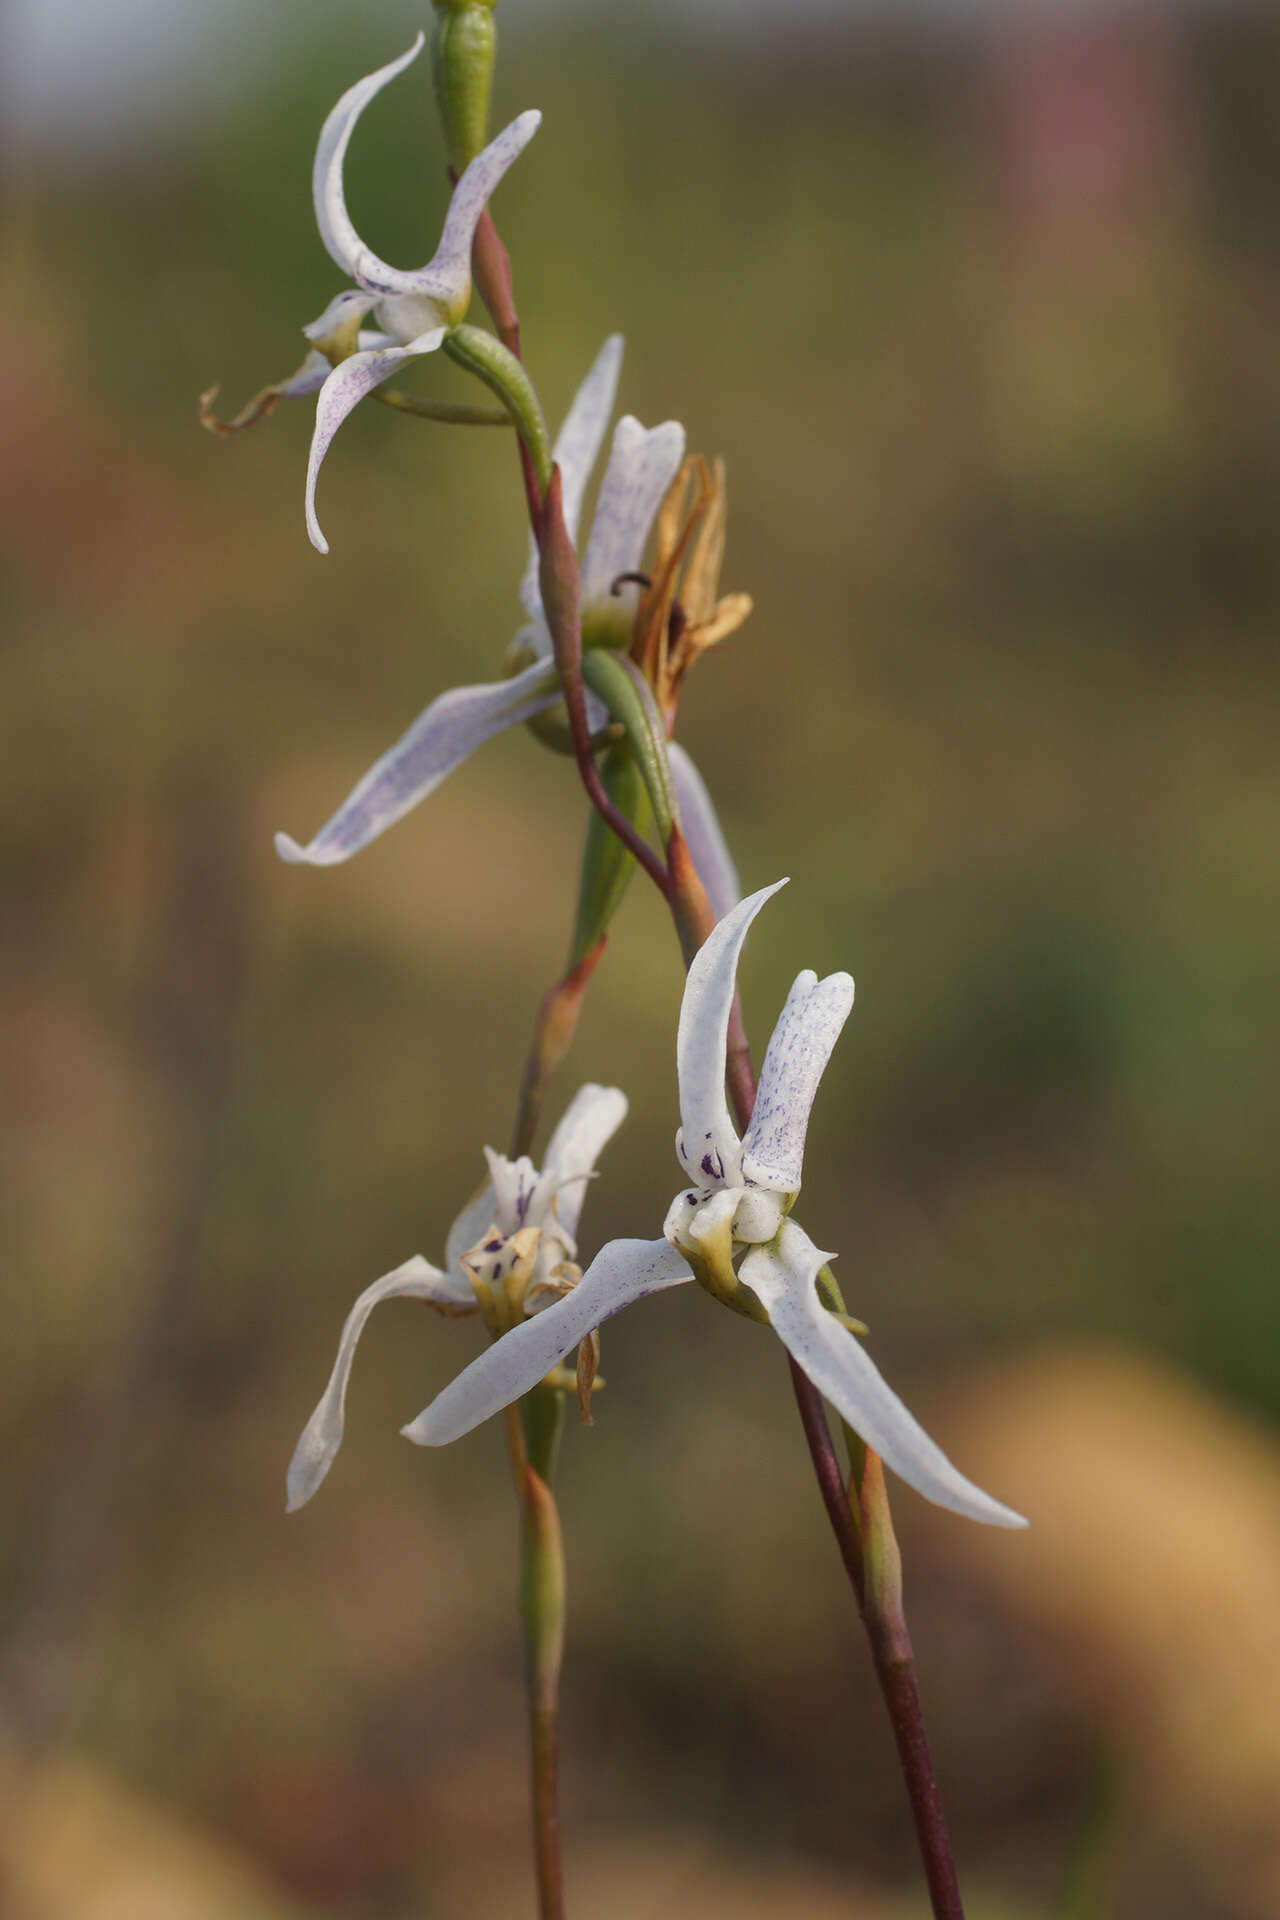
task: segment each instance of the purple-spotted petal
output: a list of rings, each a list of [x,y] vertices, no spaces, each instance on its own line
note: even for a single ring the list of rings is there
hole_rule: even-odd
[[[370,843],[430,793],[481,744],[504,729],[521,723],[554,702],[558,683],[554,667],[540,661],[508,681],[449,690],[434,700],[400,740],[368,771],[334,815],[305,847],[281,832],[274,840],[279,856],[289,862],[325,866],[342,862]]]
[[[580,1088],[551,1136],[543,1160],[542,1178],[556,1195],[556,1215],[570,1238],[575,1235],[589,1179],[599,1155],[626,1116],[628,1101],[621,1089],[589,1083]]]
[[[373,260],[348,216],[343,190],[343,165],[348,144],[357,119],[376,94],[414,60],[424,44],[424,35],[419,32],[411,48],[397,59],[361,79],[344,93],[325,121],[318,141],[313,168],[313,197],[318,230],[327,252],[339,267],[354,278],[359,260]]]
[[[584,605],[610,601],[610,587],[619,574],[638,570],[654,517],[684,457],[685,433],[679,422],[669,421],[647,431],[633,416],[624,416],[617,426],[583,562],[582,587]],[[616,602],[630,616],[637,588],[625,588]]]
[[[598,456],[615,400],[624,349],[622,334],[609,335],[575,396],[553,446],[552,459],[560,467],[564,521],[571,541],[576,544],[584,491]],[[539,555],[531,536],[526,570],[520,591],[521,605],[531,620],[543,619],[538,582]]]
[[[754,1110],[742,1144],[742,1167],[745,1180],[781,1193],[794,1193],[800,1189],[807,1125],[816,1090],[854,1001],[854,981],[843,971],[819,981],[811,969],[798,974],[773,1031],[762,1066]]]
[[[286,398],[301,398],[316,393],[322,388],[332,369],[331,364],[323,354],[315,349],[311,349],[300,368],[286,380],[279,383],[276,389],[278,396]]]
[[[442,1445],[460,1437],[531,1389],[590,1333],[618,1310],[652,1293],[689,1281],[693,1277],[685,1261],[666,1241],[617,1240],[604,1246],[578,1284],[560,1301],[519,1324],[458,1375],[402,1433],[419,1445]]]
[[[420,1256],[415,1256],[375,1282],[360,1295],[347,1318],[340,1337],[337,1358],[328,1383],[299,1440],[287,1474],[287,1511],[295,1511],[310,1499],[324,1479],[341,1444],[344,1428],[346,1392],[357,1344],[373,1307],[387,1299],[405,1297],[427,1300],[453,1313],[475,1306],[474,1292],[462,1276],[442,1274]]]
[[[750,896],[719,921],[690,965],[679,1017],[677,1040],[677,1067],[681,1126],[677,1150],[688,1176],[700,1186],[711,1187],[737,1184],[739,1169],[739,1141],[728,1111],[724,1089],[728,1024],[735,988],[737,962],[749,927],[766,900],[787,882],[781,881]]]
[[[476,228],[489,199],[511,165],[523,151],[541,124],[541,112],[535,109],[520,114],[466,166],[453,192],[439,246],[431,262],[417,274],[399,275],[381,291],[407,291],[417,288],[465,310],[471,287],[471,250]],[[366,287],[376,284],[364,266],[358,276]]]
[[[775,1332],[810,1380],[845,1420],[891,1469],[933,1503],[983,1523],[1015,1528],[1028,1524],[1020,1515],[990,1497],[958,1472],[886,1383],[859,1341],[822,1305],[815,1288],[817,1274],[832,1256],[818,1250],[797,1224],[785,1220],[774,1245],[752,1249],[743,1260],[739,1275],[764,1304]]]
[[[667,752],[682,830],[697,872],[707,893],[712,910],[718,921],[728,914],[741,898],[737,871],[717,818],[707,787],[691,758],[677,741],[668,743]]]
[[[438,349],[444,337],[444,328],[436,328],[402,347],[357,352],[334,367],[320,392],[310,452],[306,488],[306,519],[308,535],[318,551],[326,554],[330,548],[319,527],[315,509],[315,492],[320,468],[336,431],[356,405],[409,359]]]

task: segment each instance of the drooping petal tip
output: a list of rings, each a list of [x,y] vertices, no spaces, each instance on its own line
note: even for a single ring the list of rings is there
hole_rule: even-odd
[[[798,1225],[787,1219],[772,1245],[752,1248],[743,1260],[740,1276],[763,1303],[775,1332],[815,1387],[891,1469],[932,1503],[981,1523],[1017,1530],[1029,1524],[1024,1517],[997,1501],[964,1477],[931,1439],[887,1383],[861,1344],[819,1300],[815,1283],[820,1270],[833,1256],[818,1249]]]
[[[373,1308],[389,1298],[406,1297],[426,1300],[448,1310],[467,1304],[456,1277],[442,1273],[420,1256],[414,1256],[364,1290],[348,1314],[340,1336],[337,1357],[326,1388],[300,1436],[287,1473],[287,1513],[296,1511],[310,1500],[326,1476],[341,1445],[345,1421],[345,1397],[358,1341]]]

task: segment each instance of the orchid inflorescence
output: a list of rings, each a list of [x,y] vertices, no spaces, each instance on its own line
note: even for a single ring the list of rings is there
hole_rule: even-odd
[[[478,1314],[490,1344],[401,1431],[423,1447],[448,1443],[505,1409],[520,1409],[509,1438],[525,1503],[526,1552],[552,1552],[545,1516],[551,1455],[536,1437],[574,1394],[588,1422],[603,1323],[625,1306],[687,1282],[775,1333],[791,1358],[811,1452],[865,1615],[895,1604],[883,1540],[892,1536],[876,1459],[938,1506],[1004,1528],[1026,1523],[958,1472],[884,1380],[863,1344],[867,1329],[844,1312],[830,1260],[795,1218],[813,1099],[855,998],[849,974],[798,973],[770,1038],[753,1101],[735,992],[746,933],[783,880],[745,897],[705,782],[674,736],[688,669],[751,612],[748,596],[718,591],[725,527],[724,466],[687,458],[683,426],[617,420],[588,535],[578,542],[585,495],[613,416],[623,357],[622,335],[608,337],[580,385],[553,445],[520,358],[504,255],[488,225],[487,201],[541,123],[530,110],[482,144],[493,41],[489,0],[438,0],[437,86],[457,175],[438,250],[421,270],[392,269],[361,240],[346,210],[342,167],[361,112],[419,54],[424,38],[346,91],[322,126],[312,173],[316,219],[325,249],[352,282],[304,332],[311,346],[301,368],[221,424],[202,400],[204,422],[222,433],[263,420],[281,398],[317,396],[304,505],[311,543],[328,552],[315,516],[315,480],[338,427],[355,406],[411,361],[443,347],[497,396],[520,437],[532,535],[519,597],[523,618],[496,678],[438,693],[307,843],[277,834],[282,859],[319,868],[347,861],[402,818],[487,740],[517,725],[573,760],[592,800],[569,968],[544,999],[525,1072],[511,1156],[485,1148],[489,1177],[448,1228],[442,1269],[416,1255],[363,1290],[345,1321],[331,1377],[299,1440],[287,1477],[290,1511],[308,1502],[330,1469],[343,1438],[345,1397],[357,1344],[373,1307],[390,1298],[417,1298],[444,1315]],[[585,1263],[578,1254],[579,1215],[598,1158],[626,1115],[621,1090],[587,1084],[572,1100],[536,1167],[530,1153],[545,1084],[568,1048],[582,995],[637,860],[657,878],[677,924],[688,968],[675,1045],[682,1185],[653,1236],[609,1240]],[[822,1399],[851,1431],[850,1512],[821,1464],[831,1448]],[[467,324],[474,275],[502,338]],[[529,1647],[559,1648],[554,1630],[525,1621]]]

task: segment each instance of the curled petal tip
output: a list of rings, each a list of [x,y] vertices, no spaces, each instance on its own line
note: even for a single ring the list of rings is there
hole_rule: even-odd
[[[273,836],[274,847],[277,855],[282,861],[291,864],[315,864],[314,859],[303,846],[287,833],[280,831]]]

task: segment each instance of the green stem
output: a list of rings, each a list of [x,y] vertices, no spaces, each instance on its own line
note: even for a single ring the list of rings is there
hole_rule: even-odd
[[[511,416],[506,409],[476,407],[458,403],[431,400],[425,397],[406,393],[398,389],[377,388],[372,396],[380,403],[393,409],[444,424],[508,427],[512,424]]]
[[[550,440],[539,398],[520,360],[486,330],[464,323],[446,334],[442,345],[451,358],[484,382],[497,395],[513,421],[530,458],[540,494],[544,495],[550,482],[552,462]]]
[[[557,1389],[539,1384],[522,1397],[519,1405],[526,1462],[549,1487],[554,1477],[563,1422],[564,1394]]]

